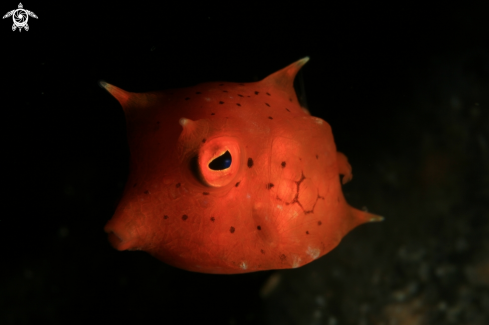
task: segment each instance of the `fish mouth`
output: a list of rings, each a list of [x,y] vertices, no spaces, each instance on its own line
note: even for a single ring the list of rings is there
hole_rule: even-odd
[[[120,251],[129,250],[141,250],[137,247],[136,240],[130,233],[121,229],[114,224],[113,220],[110,220],[103,229],[108,235],[108,240],[112,247]]]
[[[124,250],[125,249],[120,249],[118,248],[123,246],[123,239],[121,238],[115,233],[111,230],[104,229],[108,234],[108,238],[110,245],[116,249],[120,250]]]

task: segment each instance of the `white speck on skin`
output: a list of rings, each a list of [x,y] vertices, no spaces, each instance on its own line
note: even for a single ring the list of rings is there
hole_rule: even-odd
[[[247,192],[246,198],[249,199],[251,198],[250,194],[248,193]]]
[[[295,209],[292,214],[292,215],[294,218],[298,216],[298,213]]]
[[[292,258],[292,268],[298,268],[301,264],[301,258],[295,255]]]
[[[315,117],[314,118],[315,122],[320,125],[324,124],[323,123],[323,120],[319,118]]]
[[[308,247],[307,251],[306,253],[314,259],[314,260],[318,258],[320,254],[320,249],[316,248]]]
[[[242,263],[241,261],[240,267],[241,269],[246,270],[247,268],[247,263],[243,261]]]
[[[283,209],[282,205],[277,205],[277,207],[276,205],[277,209],[282,210]]]
[[[183,127],[189,123],[189,119],[183,117],[179,119],[179,124]]]
[[[203,98],[207,101],[210,101],[210,98]]]

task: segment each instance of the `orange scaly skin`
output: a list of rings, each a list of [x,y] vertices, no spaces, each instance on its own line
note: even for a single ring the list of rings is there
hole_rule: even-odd
[[[249,83],[213,82],[182,89],[145,93],[130,93],[104,82],[100,82],[121,104],[125,112],[131,158],[131,170],[122,199],[114,215],[105,227],[112,245],[119,250],[143,250],[171,265],[195,272],[228,274],[298,267],[313,261],[333,249],[350,230],[360,224],[382,218],[353,208],[347,204],[342,193],[339,175],[344,175],[343,182],[351,180],[351,167],[343,154],[337,152],[330,127],[327,122],[312,116],[299,105],[293,86],[293,79],[300,68],[308,61],[305,57],[259,82]],[[210,162],[227,152],[232,156],[231,167],[216,170],[209,167]]]

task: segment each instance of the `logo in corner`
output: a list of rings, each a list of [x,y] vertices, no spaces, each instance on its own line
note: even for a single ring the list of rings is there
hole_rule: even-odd
[[[22,3],[19,3],[18,8],[11,11],[4,15],[3,18],[4,19],[8,17],[12,16],[14,24],[12,26],[12,31],[15,31],[17,27],[18,28],[20,33],[23,27],[27,32],[29,29],[29,27],[27,23],[28,21],[28,17],[30,16],[37,19],[38,17],[31,11],[23,9],[23,7]]]

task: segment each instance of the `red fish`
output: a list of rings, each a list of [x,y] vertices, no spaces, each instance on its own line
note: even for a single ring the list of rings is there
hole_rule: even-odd
[[[121,200],[112,218],[104,228],[113,247],[119,250],[142,250],[171,265],[194,272],[229,274],[298,267],[315,260],[333,249],[350,230],[365,222],[381,220],[381,217],[350,207],[342,194],[340,174],[344,184],[352,178],[351,167],[345,155],[336,151],[331,128],[324,120],[310,115],[308,111],[300,106],[293,87],[293,81],[298,71],[309,59],[304,58],[258,82],[248,83],[220,82],[203,83],[189,88],[143,93],[131,93],[104,82],[100,84],[119,101],[125,112],[130,153],[130,174]]]

